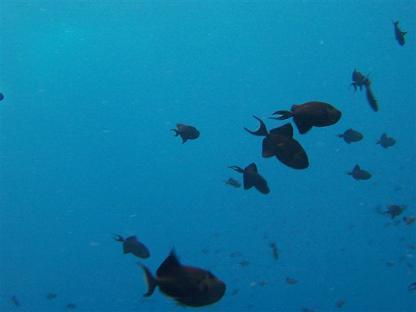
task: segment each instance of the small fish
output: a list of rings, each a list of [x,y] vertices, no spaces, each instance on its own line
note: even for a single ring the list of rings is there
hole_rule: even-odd
[[[366,94],[367,100],[370,106],[373,110],[373,111],[377,112],[379,110],[379,106],[377,101],[369,84],[365,86],[366,90]]]
[[[337,300],[336,305],[335,303],[336,308],[340,309],[346,304],[346,300],[342,299],[338,299],[340,300]]]
[[[0,100],[1,102],[4,98],[4,94],[0,92]]]
[[[355,69],[353,72],[352,77],[353,82],[350,85],[354,87],[354,91],[356,91],[358,87],[359,88],[361,92],[363,86],[370,85],[371,83],[371,82],[368,77],[370,76],[366,75],[368,76],[365,76],[360,72]]]
[[[58,296],[56,295],[58,294],[54,293],[51,292],[47,294],[46,297],[48,300],[52,300],[56,298]]]
[[[284,120],[292,117],[298,129],[301,134],[307,133],[312,127],[324,127],[332,125],[338,122],[342,115],[341,111],[340,111],[330,104],[323,102],[315,101],[311,101],[303,104],[297,105],[292,105],[291,111],[281,110],[274,112],[273,115],[281,115],[277,117],[272,117],[272,119]]]
[[[344,139],[345,142],[349,144],[353,142],[357,142],[362,140],[363,139],[363,135],[359,132],[350,128],[351,129],[346,130],[343,134],[338,134],[337,136]]]
[[[224,181],[225,183],[226,184],[231,186],[235,188],[239,188],[241,187],[241,183],[237,180],[234,179],[230,177],[228,180]]]
[[[116,241],[124,243],[123,244],[123,252],[124,254],[131,253],[137,257],[145,259],[150,257],[150,253],[147,247],[139,241],[138,240],[136,236],[131,236],[125,239],[120,235],[115,235],[114,238]]]
[[[288,277],[286,279],[286,283],[290,285],[294,285],[298,283],[298,280],[294,278]]]
[[[391,219],[394,219],[395,217],[400,215],[406,208],[406,206],[402,205],[402,206],[394,204],[395,205],[389,205],[384,213],[390,215]]]
[[[243,181],[244,189],[247,190],[253,187],[254,186],[257,190],[263,194],[268,194],[270,191],[267,182],[258,172],[257,167],[255,163],[252,163],[243,169],[237,166],[232,166],[228,167],[238,172],[243,174]]]
[[[277,246],[275,242],[271,242],[269,245],[272,250],[272,255],[275,260],[278,260],[279,258],[279,251]]]
[[[13,295],[10,299],[13,305],[17,307],[20,306],[20,302],[19,301],[15,295]]]
[[[416,291],[416,282],[412,282],[414,283],[410,283],[408,286],[408,291]]]
[[[402,29],[399,28],[399,21],[394,22],[393,20],[394,29],[395,37],[399,45],[403,46],[405,43],[405,35],[408,33],[400,30]]]
[[[226,288],[225,283],[218,279],[209,271],[194,267],[184,266],[180,263],[173,249],[168,257],[164,261],[157,270],[156,277],[152,275],[149,269],[143,265],[141,265],[144,271],[148,286],[148,290],[143,296],[148,297],[152,295],[157,286],[161,292],[177,301],[177,302],[186,306],[198,307],[212,304],[220,300],[224,295]]]
[[[352,172],[348,172],[348,174],[352,176],[355,180],[367,180],[371,178],[371,173],[365,170],[362,170],[358,164],[356,164],[353,169]]]
[[[383,133],[379,140],[378,140],[376,144],[380,144],[382,147],[386,149],[394,145],[395,145],[396,141],[394,138],[390,137],[385,133]]]
[[[76,309],[77,306],[75,304],[71,303],[70,303],[66,305],[66,308],[70,310],[72,310]]]
[[[305,151],[298,141],[293,138],[293,129],[292,125],[288,123],[280,127],[268,131],[265,124],[259,117],[252,116],[259,121],[260,125],[258,130],[254,131],[244,128],[250,134],[258,136],[264,136],[262,144],[262,157],[267,158],[275,156],[280,161],[287,166],[294,169],[305,169],[309,167],[309,162],[308,157]]]
[[[196,139],[200,136],[200,132],[194,127],[189,125],[180,124],[176,124],[176,129],[171,129],[171,131],[175,132],[175,136],[180,136],[182,139],[182,143],[184,143],[188,140],[192,140]]]
[[[414,223],[415,223],[416,219],[416,216],[405,216],[404,215],[403,220],[406,225],[410,225]]]

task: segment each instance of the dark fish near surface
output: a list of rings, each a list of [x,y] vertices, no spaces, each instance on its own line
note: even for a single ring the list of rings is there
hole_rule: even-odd
[[[391,219],[394,219],[395,217],[400,215],[406,208],[406,206],[394,205],[390,205],[389,207],[388,205],[386,212],[385,210],[385,214],[386,214],[390,215]]]
[[[343,134],[339,134],[338,137],[343,138],[345,142],[349,144],[353,142],[357,142],[361,140],[362,140],[363,136],[360,132],[357,131],[352,129],[347,129]]]
[[[342,299],[338,299],[335,305],[335,306],[340,309],[346,304],[346,300]]]
[[[142,258],[148,258],[150,257],[150,253],[147,247],[139,241],[138,240],[136,236],[131,236],[125,239],[120,235],[115,235],[114,238],[115,240],[123,243],[123,250],[124,254],[131,253],[137,257]]]
[[[2,93],[0,93],[0,100],[1,102],[4,98],[4,94]]]
[[[237,166],[232,166],[228,167],[238,172],[243,174],[243,185],[245,190],[252,188],[254,186],[257,190],[263,194],[268,194],[270,191],[267,182],[258,172],[257,167],[255,163],[252,163],[243,169]]]
[[[162,293],[172,298],[181,304],[188,306],[198,307],[212,304],[220,300],[224,295],[226,288],[225,283],[218,279],[209,271],[194,267],[187,266],[183,266],[179,261],[173,250],[170,254],[159,267],[155,278],[146,266],[142,265],[148,285],[148,291],[143,295],[146,297],[151,296],[157,286]]]
[[[309,162],[308,157],[305,151],[298,141],[293,138],[293,127],[289,123],[277,128],[272,129],[269,133],[264,123],[259,117],[252,116],[260,122],[260,126],[258,130],[254,131],[244,128],[248,133],[258,136],[264,136],[262,144],[262,156],[266,158],[274,156],[285,165],[294,169],[305,169],[309,167]]]
[[[378,140],[376,144],[380,144],[383,148],[388,148],[394,145],[395,145],[396,141],[394,138],[390,137],[388,137],[386,133],[383,133],[379,140]]]
[[[399,21],[394,22],[393,20],[394,30],[396,39],[399,44],[399,45],[403,46],[405,43],[405,35],[408,33],[400,30],[402,29],[399,28]]]
[[[225,184],[229,185],[236,188],[240,188],[241,187],[241,183],[238,181],[232,178],[229,178],[229,179],[225,181]]]
[[[46,296],[46,297],[48,300],[52,300],[56,298],[57,296],[57,294],[55,293],[48,293]]]
[[[70,310],[72,310],[76,309],[76,305],[72,303],[70,303],[66,305],[66,308]]]
[[[410,284],[408,286],[408,291],[416,291],[416,282],[414,282]]]
[[[414,216],[405,216],[404,215],[403,220],[406,225],[410,225],[414,223],[415,223],[416,219],[416,217]]]
[[[361,92],[363,86],[370,85],[371,83],[371,82],[368,77],[370,76],[365,76],[360,72],[355,69],[353,72],[352,77],[353,82],[350,84],[354,87],[354,91],[356,91],[358,87],[359,88]]]
[[[286,279],[286,283],[290,285],[294,285],[298,283],[298,280],[290,277],[287,277]]]
[[[279,251],[277,246],[275,242],[271,242],[269,245],[272,250],[272,255],[275,260],[278,260],[279,258]]]
[[[376,113],[379,109],[378,103],[374,95],[370,86],[371,85],[367,85],[365,86],[366,90],[366,94],[367,100],[371,108],[372,108]]]
[[[297,105],[293,105],[290,111],[280,110],[273,113],[273,115],[282,115],[278,117],[272,117],[272,119],[284,120],[292,117],[300,133],[303,134],[309,131],[313,127],[324,127],[332,125],[336,123],[340,120],[342,113],[330,104],[322,102],[316,101],[311,101],[303,104]]]
[[[366,180],[370,179],[372,175],[367,171],[366,170],[362,170],[358,164],[356,164],[353,169],[352,172],[348,172],[348,174],[352,176],[355,180]]]
[[[188,140],[193,140],[199,137],[200,136],[200,132],[194,127],[189,125],[180,124],[176,124],[176,129],[172,129],[170,130],[175,132],[175,136],[180,136],[182,139],[182,143],[184,143]]]

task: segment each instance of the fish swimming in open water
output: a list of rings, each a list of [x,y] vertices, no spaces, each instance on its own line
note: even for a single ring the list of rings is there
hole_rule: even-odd
[[[345,142],[349,144],[353,142],[357,142],[362,140],[363,139],[363,135],[359,132],[350,128],[351,129],[346,130],[343,134],[338,134],[337,136],[344,139]]]
[[[354,91],[356,91],[358,87],[360,90],[361,91],[363,87],[370,84],[369,75],[366,76],[364,75],[360,72],[355,69],[353,72],[352,77],[353,82],[350,85],[354,87]]]
[[[147,247],[142,243],[138,240],[136,236],[131,236],[125,239],[120,235],[115,235],[114,238],[116,241],[124,243],[123,244],[123,250],[124,254],[131,253],[137,257],[145,259],[150,257],[150,253]]]
[[[390,137],[385,133],[383,133],[379,140],[378,140],[376,144],[380,144],[382,147],[387,149],[388,148],[394,145],[395,145],[396,141],[394,138]]]
[[[262,144],[262,157],[267,158],[274,156],[285,165],[294,169],[305,169],[309,167],[309,162],[308,157],[305,151],[298,141],[293,138],[293,129],[292,125],[288,123],[280,127],[268,131],[264,123],[259,117],[252,116],[260,122],[260,126],[258,130],[254,131],[244,128],[248,133],[258,136],[264,136]]]
[[[255,163],[252,163],[243,169],[237,166],[230,166],[231,169],[235,170],[235,171],[243,174],[243,185],[245,190],[252,188],[254,186],[257,190],[263,194],[268,194],[270,191],[267,182],[258,172],[257,167]]]
[[[371,173],[365,170],[362,170],[358,164],[356,164],[351,172],[348,172],[348,174],[352,176],[355,180],[367,180],[371,178]]]
[[[340,111],[330,104],[323,102],[315,101],[311,101],[303,104],[297,105],[292,105],[291,111],[281,110],[274,112],[273,115],[281,115],[277,117],[270,117],[273,119],[284,120],[292,117],[298,129],[301,134],[307,133],[312,127],[324,127],[332,125],[338,122],[342,115],[341,111]]]
[[[367,100],[370,106],[373,110],[373,111],[377,112],[379,109],[378,101],[376,99],[374,95],[370,85],[365,85],[366,93]]]
[[[192,140],[196,139],[200,136],[200,132],[194,127],[189,125],[180,124],[176,124],[176,129],[171,129],[171,131],[175,132],[175,136],[180,136],[182,139],[182,143],[184,143],[188,140]]]
[[[405,35],[408,33],[401,30],[399,26],[399,21],[393,21],[395,37],[399,45],[403,46],[405,43]]]
[[[155,277],[146,266],[141,265],[144,271],[148,286],[148,290],[143,296],[148,297],[152,295],[157,286],[161,292],[177,301],[177,302],[186,306],[199,307],[215,303],[221,299],[225,293],[226,287],[225,283],[217,278],[210,272],[206,270],[194,267],[182,265],[179,261],[173,249],[169,255],[160,266],[157,271]]]

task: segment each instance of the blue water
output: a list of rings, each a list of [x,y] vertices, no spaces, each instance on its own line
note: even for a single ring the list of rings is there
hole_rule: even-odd
[[[302,307],[317,311],[335,311],[338,299],[346,300],[342,311],[411,311],[416,309],[416,293],[406,289],[415,280],[416,225],[392,224],[387,216],[376,213],[376,207],[394,204],[408,205],[403,215],[416,215],[416,125],[415,0],[333,1],[51,1],[4,0],[0,2],[0,91],[6,96],[0,103],[0,311],[65,311],[67,303],[75,303],[78,311],[179,311],[185,309],[157,291],[150,299],[141,297],[147,289],[138,262],[144,263],[154,272],[173,247],[183,263],[208,269],[227,284],[226,296],[217,304],[201,309],[211,311],[301,311]],[[306,135],[294,134],[307,151],[311,165],[307,170],[293,170],[273,159],[261,158],[261,139],[247,134],[242,127],[257,128],[253,113],[265,120],[269,129],[285,123],[267,119],[274,111],[315,99],[333,104],[343,112],[342,120],[333,126],[313,129]],[[222,182],[230,176],[240,180],[242,176],[227,168],[230,164],[244,167],[254,161],[272,189],[269,195],[229,187]],[[121,245],[113,240],[113,234],[136,235],[148,246],[153,256],[146,261],[122,254]],[[355,93],[349,86],[354,67],[369,75],[381,110],[375,114],[367,104],[364,91]],[[194,125],[202,132],[199,139],[184,144],[169,131],[179,122]],[[351,127],[365,134],[363,141],[349,145],[335,136]],[[374,175],[369,181],[356,181],[346,174],[357,162]],[[392,20],[399,20],[401,29],[408,32],[403,48],[395,41]],[[398,140],[395,146],[386,150],[375,144],[384,131]],[[269,243],[276,242],[280,253],[278,261],[273,258]],[[44,298],[49,291],[59,294],[53,301]],[[295,286],[286,283],[287,276],[299,280]],[[15,295],[21,306],[14,306],[10,298]],[[237,250],[242,256],[230,257]]]

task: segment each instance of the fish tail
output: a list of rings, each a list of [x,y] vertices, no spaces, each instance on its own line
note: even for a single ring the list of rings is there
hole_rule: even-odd
[[[179,135],[179,131],[176,129],[169,129],[174,132],[175,132],[175,135],[173,136],[178,136]]]
[[[144,271],[147,284],[148,288],[147,292],[142,296],[147,297],[148,297],[152,295],[157,285],[157,281],[153,276],[149,269],[145,266],[144,265],[140,265]]]
[[[259,118],[253,115],[254,118],[259,121],[260,125],[259,129],[255,131],[252,131],[244,127],[244,129],[249,133],[258,136],[267,136],[268,134],[266,126],[263,121]]]
[[[274,117],[273,117],[274,119],[283,120],[287,119],[293,116],[293,113],[290,111],[282,110],[281,110],[274,112],[273,115],[280,115],[282,116]]]

